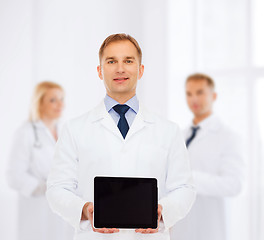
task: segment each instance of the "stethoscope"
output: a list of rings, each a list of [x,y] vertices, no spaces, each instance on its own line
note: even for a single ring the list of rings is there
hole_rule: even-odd
[[[36,148],[41,148],[42,146],[41,142],[39,140],[38,131],[37,133],[37,128],[34,122],[32,122],[32,127],[33,127],[35,142],[34,140],[34,145],[32,145]]]

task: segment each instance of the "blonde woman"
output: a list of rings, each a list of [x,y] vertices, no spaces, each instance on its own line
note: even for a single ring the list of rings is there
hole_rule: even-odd
[[[46,181],[52,161],[56,142],[58,137],[58,121],[61,116],[64,106],[64,92],[61,86],[55,83],[46,81],[38,84],[34,90],[29,120],[18,129],[15,135],[13,145],[11,150],[7,175],[9,185],[19,193],[18,204],[19,204],[18,229],[18,239],[23,240],[56,240],[60,239],[67,240],[73,239],[73,230],[61,219],[51,212],[45,197],[46,185]]]

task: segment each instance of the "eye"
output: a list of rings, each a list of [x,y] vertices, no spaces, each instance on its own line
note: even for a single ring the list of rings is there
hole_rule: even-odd
[[[50,101],[52,103],[56,102],[56,99],[55,98],[51,98]]]
[[[130,64],[134,62],[131,60],[126,60],[125,63],[126,63]]]
[[[115,63],[115,61],[113,60],[111,60],[106,63],[111,64]]]

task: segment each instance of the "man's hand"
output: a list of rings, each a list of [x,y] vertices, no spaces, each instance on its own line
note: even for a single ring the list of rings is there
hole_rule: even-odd
[[[136,229],[135,232],[140,233],[146,234],[157,233],[159,229],[159,224],[161,219],[162,213],[162,207],[159,203],[158,208],[158,227],[155,229],[149,228],[145,229],[139,228],[141,229]]]
[[[93,204],[92,202],[87,202],[84,206],[82,212],[82,220],[89,220],[91,225],[94,232],[105,233],[114,233],[119,232],[119,229],[113,228],[110,229],[106,228],[95,229],[93,226],[93,213],[94,209]]]

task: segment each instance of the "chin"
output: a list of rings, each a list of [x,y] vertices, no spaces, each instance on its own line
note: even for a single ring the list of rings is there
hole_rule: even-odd
[[[199,114],[201,112],[197,109],[192,109],[190,110],[194,113],[192,114]]]
[[[57,114],[53,116],[53,119],[56,120],[60,118],[61,116],[61,114]]]
[[[202,115],[203,114],[199,111],[193,111],[193,114],[198,117]]]

